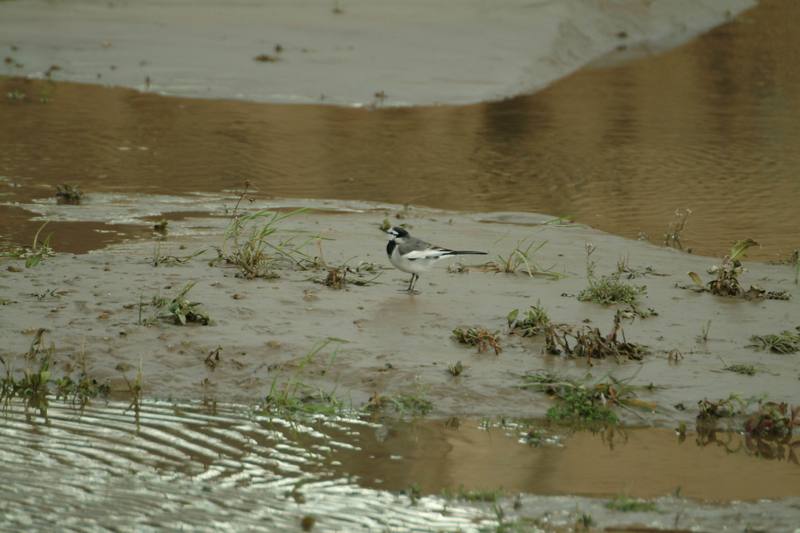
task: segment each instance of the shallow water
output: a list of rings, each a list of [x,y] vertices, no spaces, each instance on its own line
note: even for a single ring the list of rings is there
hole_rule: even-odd
[[[209,520],[240,526],[289,527],[308,514],[326,528],[470,528],[493,520],[479,509],[452,502],[446,506],[441,491],[476,490],[555,495],[662,497],[679,491],[684,498],[721,501],[800,496],[800,468],[791,446],[749,442],[733,433],[691,435],[683,442],[672,430],[638,429],[569,432],[512,424],[499,425],[472,420],[365,420],[341,418],[292,421],[231,405],[146,402],[137,417],[125,402],[98,403],[81,411],[53,401],[45,419],[13,402],[0,424],[0,457],[4,474],[0,503],[6,525],[92,527],[204,527]],[[400,491],[416,485],[423,495],[434,494],[414,507]]]
[[[683,240],[694,252],[719,255],[735,240],[750,237],[764,245],[750,256],[764,258],[785,257],[799,245],[795,210],[800,197],[800,153],[795,146],[800,134],[800,71],[794,58],[800,39],[792,24],[800,15],[798,2],[771,0],[676,50],[618,65],[583,70],[534,95],[474,106],[368,110],[306,105],[264,105],[229,101],[173,98],[86,85],[0,79],[0,94],[25,94],[25,99],[6,98],[0,104],[0,177],[0,198],[8,203],[51,197],[56,183],[77,183],[87,192],[189,193],[197,191],[214,192],[238,187],[247,178],[264,196],[357,199],[481,211],[527,211],[569,216],[609,232],[636,238],[641,233],[659,243],[677,208],[693,209]],[[28,241],[38,224],[11,224],[17,215],[0,207],[0,240]],[[81,250],[99,245],[88,232],[85,240],[57,237],[61,229],[54,224],[54,245],[61,250]]]

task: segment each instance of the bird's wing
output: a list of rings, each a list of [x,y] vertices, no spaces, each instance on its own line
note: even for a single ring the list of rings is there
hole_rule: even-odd
[[[452,250],[436,247],[432,247],[422,250],[413,250],[408,252],[403,256],[410,260],[421,259],[433,259],[452,254]]]

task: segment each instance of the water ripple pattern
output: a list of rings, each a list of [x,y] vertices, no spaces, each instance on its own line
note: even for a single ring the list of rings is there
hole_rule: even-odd
[[[194,531],[215,531],[221,528],[295,530],[304,516],[311,516],[322,531],[381,530],[426,531],[432,528],[474,530],[482,515],[478,510],[443,504],[442,499],[426,497],[412,507],[404,495],[362,488],[340,472],[327,450],[346,444],[355,427],[366,424],[355,420],[329,420],[310,423],[292,422],[261,416],[242,408],[193,405],[183,406],[154,402],[143,403],[138,420],[124,403],[89,406],[81,413],[68,407],[51,405],[46,419],[27,413],[13,402],[0,420],[0,459],[4,481],[0,490],[0,529],[83,531],[97,530],[144,531],[188,528]]]

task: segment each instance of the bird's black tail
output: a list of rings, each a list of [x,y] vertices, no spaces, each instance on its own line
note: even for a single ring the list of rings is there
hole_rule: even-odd
[[[454,251],[449,251],[451,252],[447,255],[487,255],[487,252],[477,251]]]

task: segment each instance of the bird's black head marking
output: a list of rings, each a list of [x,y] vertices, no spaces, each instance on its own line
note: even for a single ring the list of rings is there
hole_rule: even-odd
[[[387,230],[387,232],[392,240],[399,238],[405,238],[409,236],[409,234],[406,230],[401,227],[392,227],[391,229]]]

